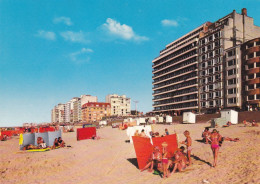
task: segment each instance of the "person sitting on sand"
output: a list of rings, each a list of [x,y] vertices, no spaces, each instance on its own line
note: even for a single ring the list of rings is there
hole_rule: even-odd
[[[156,132],[154,137],[160,137],[159,132]]]
[[[149,170],[147,171],[151,172],[155,169],[160,171],[162,170],[162,166],[161,164],[162,160],[162,156],[160,152],[160,150],[158,146],[154,147],[154,150],[148,163],[147,164],[141,171],[142,172],[147,169],[149,168]]]
[[[222,139],[222,137],[216,129],[214,129],[210,136],[211,143],[211,147],[213,154],[213,155],[214,160],[212,165],[214,168],[215,166],[216,168],[218,155],[220,142]]]
[[[206,127],[203,132],[202,134],[203,140],[204,143],[208,144],[209,142],[209,138],[211,133],[210,132],[208,127]]]
[[[191,148],[192,142],[190,135],[190,133],[187,129],[185,132],[184,130],[184,134],[186,138],[186,140],[182,142],[179,143],[186,145],[187,149],[187,157],[189,161],[189,165],[193,164],[192,163],[191,157],[191,153],[192,147]]]
[[[8,136],[4,134],[1,139],[1,141],[6,141],[8,137]]]
[[[44,141],[42,137],[38,137],[37,140],[37,144],[39,149],[43,149],[47,147],[45,142]]]
[[[144,131],[144,130],[143,128],[140,134],[140,137],[147,137]]]
[[[58,137],[58,142],[60,147],[65,147],[65,142],[60,138],[62,137]]]
[[[178,170],[180,172],[186,169],[186,168],[189,163],[189,162],[184,152],[185,148],[184,146],[179,147],[181,148],[177,148],[176,152],[174,153],[173,160],[170,160],[169,163],[168,168],[173,166],[173,169],[171,173],[175,173]]]
[[[250,126],[250,123],[245,120],[243,122],[244,126]]]
[[[258,127],[258,125],[254,119],[252,122],[252,126],[254,127]]]
[[[164,136],[170,135],[169,134],[169,133],[168,129],[165,129],[165,133]]]
[[[163,174],[163,178],[167,177],[169,176],[168,169],[168,159],[167,155],[168,153],[167,148],[168,144],[165,142],[163,142],[162,145],[162,150],[163,148],[162,153],[162,160]]]
[[[60,143],[58,142],[58,138],[55,138],[52,148],[53,149],[54,149],[60,146]]]
[[[137,129],[136,132],[135,131],[134,136],[139,136],[139,131]]]

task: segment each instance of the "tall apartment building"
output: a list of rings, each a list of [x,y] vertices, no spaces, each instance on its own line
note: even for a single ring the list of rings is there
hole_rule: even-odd
[[[125,116],[131,114],[131,99],[126,97],[126,95],[124,95],[120,96],[116,94],[111,94],[113,95],[107,95],[106,98],[106,103],[110,103],[111,105],[111,116]]]
[[[165,49],[160,52],[160,56],[153,60],[153,78],[153,103],[154,112],[159,113],[172,113],[177,110],[198,110],[198,45],[199,35],[205,26],[203,25],[195,29],[173,42],[167,45]]]
[[[153,60],[153,101],[154,113],[167,113],[171,114],[175,111],[190,111],[192,110],[204,112],[214,112],[220,108],[237,108],[241,109],[244,103],[242,96],[243,92],[242,79],[243,71],[242,73],[243,63],[241,57],[243,54],[241,48],[241,44],[253,38],[259,37],[260,33],[260,27],[254,25],[253,18],[247,16],[247,11],[244,7],[241,14],[237,13],[235,10],[231,13],[213,23],[207,22],[166,46],[166,48],[160,52],[160,56]]]
[[[85,123],[94,122],[102,120],[103,117],[109,117],[111,112],[111,107],[110,103],[94,102],[89,102],[82,105],[82,122]]]
[[[51,122],[54,123],[64,123],[65,121],[65,104],[59,104],[53,108],[51,112]]]
[[[65,122],[68,123],[72,123],[73,121],[74,104],[75,101],[77,101],[77,98],[73,98],[65,104]]]
[[[242,58],[244,69],[243,67],[243,72],[245,75],[243,76],[242,85],[244,89],[243,98],[245,109],[249,110],[251,105],[252,109],[253,109],[257,107],[260,107],[260,37],[253,39],[246,42],[242,45],[242,54],[243,52]]]
[[[204,112],[214,112],[220,108],[236,108],[242,109],[241,94],[242,84],[241,67],[242,69],[241,60],[240,45],[247,40],[254,38],[260,35],[260,27],[254,25],[253,18],[247,16],[247,11],[244,7],[240,15],[235,10],[231,13],[213,23],[207,23],[199,38],[199,89],[200,87],[199,94],[200,110]],[[237,80],[235,84],[234,83],[235,77]],[[232,62],[228,59],[234,60]]]

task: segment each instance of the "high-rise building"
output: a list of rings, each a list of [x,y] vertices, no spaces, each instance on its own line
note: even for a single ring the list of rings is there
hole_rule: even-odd
[[[153,60],[153,101],[154,113],[165,113],[172,114],[176,111],[189,111],[214,112],[222,108],[228,108],[243,109],[243,88],[242,84],[243,68],[241,44],[247,41],[260,36],[260,27],[254,25],[253,18],[247,16],[247,11],[244,7],[240,15],[235,10],[231,13],[213,23],[207,22],[171,43],[167,45],[165,49],[161,51],[159,56]],[[258,97],[254,95],[254,100]]]
[[[242,53],[243,69],[244,76],[243,77],[242,85],[244,89],[243,92],[244,90],[243,96],[242,94],[245,110],[255,109],[256,107],[260,108],[260,37],[253,39],[246,42],[242,45]]]
[[[111,116],[126,116],[131,114],[131,99],[126,97],[126,95],[124,95],[120,96],[116,94],[111,94],[113,95],[107,95],[106,98],[106,103],[110,103],[111,105]]]
[[[51,119],[52,117],[51,122],[54,123],[64,123],[65,121],[65,104],[61,104],[61,103],[59,104],[52,109],[52,113],[50,114],[52,114]]]

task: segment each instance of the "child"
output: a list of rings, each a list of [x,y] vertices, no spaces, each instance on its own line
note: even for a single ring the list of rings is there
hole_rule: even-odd
[[[186,140],[180,143],[186,145],[187,149],[187,155],[189,163],[190,166],[192,163],[191,158],[191,154],[192,146],[191,148],[192,142],[190,135],[190,133],[187,129],[184,133],[184,134],[186,138]]]
[[[163,171],[163,178],[168,177],[168,162],[167,153],[168,155],[167,148],[168,144],[165,142],[163,142],[162,145],[162,150],[163,148],[162,153],[162,157]]]

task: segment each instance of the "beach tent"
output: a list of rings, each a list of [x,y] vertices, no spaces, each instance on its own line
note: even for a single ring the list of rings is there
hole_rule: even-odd
[[[191,112],[184,112],[183,115],[183,123],[193,124],[196,123],[196,114],[195,114]]]
[[[145,135],[149,137],[150,138],[151,138],[150,131],[151,133],[152,129],[151,125],[141,125],[143,126],[138,126],[128,127],[126,131],[128,138],[129,136],[130,142],[131,143],[133,143],[132,135],[133,137],[137,129],[139,133],[139,135],[144,128]]]
[[[78,128],[77,131],[77,140],[80,141],[78,140],[90,139],[94,136],[96,136],[96,127],[89,127],[85,128]]]
[[[37,145],[37,139],[38,137],[42,137],[47,146],[53,146],[53,145],[55,138],[62,137],[61,130],[52,132],[36,133],[27,133],[22,135],[24,136],[20,136],[20,139],[22,139],[20,147],[21,151],[22,150],[24,146],[31,144],[33,145]]]
[[[53,127],[40,127],[39,129],[39,133],[50,132],[56,131],[55,130],[55,128]]]
[[[177,149],[178,147],[177,138],[176,134],[172,134],[167,136],[161,137],[152,138],[153,144],[151,144],[150,139],[136,136],[133,136],[133,141],[134,147],[136,154],[138,165],[139,169],[143,169],[146,165],[151,157],[153,150],[154,147],[157,146],[161,149],[159,150],[162,151],[162,145],[160,145],[164,142],[167,142],[168,146],[167,148],[169,153],[168,157],[172,157],[174,153]]]

